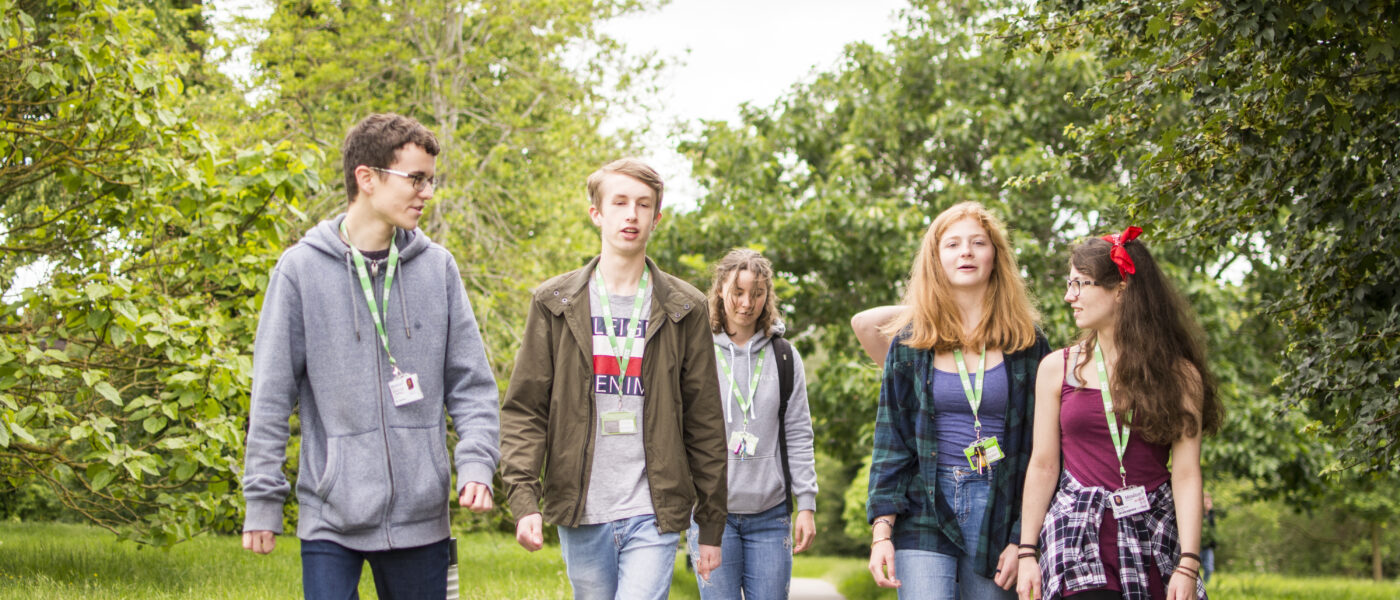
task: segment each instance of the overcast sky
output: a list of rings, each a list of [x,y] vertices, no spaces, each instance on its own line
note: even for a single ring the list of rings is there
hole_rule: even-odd
[[[655,51],[676,63],[662,76],[662,118],[653,120],[658,123],[707,119],[737,120],[739,104],[746,102],[762,107],[771,104],[794,84],[809,77],[813,70],[823,71],[835,67],[846,43],[864,40],[883,48],[886,34],[897,26],[898,10],[908,5],[906,0],[675,0],[660,10],[606,22],[603,29],[636,52]],[[654,163],[667,181],[667,203],[676,208],[692,204],[700,190],[690,178],[688,163],[673,150],[675,140],[666,136],[664,129],[647,138],[645,158]]]

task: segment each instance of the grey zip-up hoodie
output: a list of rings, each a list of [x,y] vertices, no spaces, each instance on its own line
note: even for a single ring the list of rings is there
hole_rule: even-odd
[[[244,531],[282,531],[282,508],[290,487],[283,473],[291,412],[299,411],[301,440],[297,486],[299,538],[332,541],[356,550],[371,551],[427,545],[449,537],[449,501],[454,500],[446,444],[446,409],[460,439],[454,450],[459,489],[470,481],[490,485],[499,457],[498,389],[453,255],[419,231],[395,230],[400,259],[383,319],[389,346],[401,371],[417,373],[423,398],[396,408],[389,390],[391,368],[372,319],[348,247],[337,235],[343,215],[320,223],[284,253],[270,275],[255,340],[250,418],[242,488],[247,506]],[[385,268],[379,264],[371,278],[374,294],[382,308]]]
[[[758,355],[763,352],[763,364],[746,430],[759,438],[754,456],[742,458],[734,454],[732,446],[728,454],[728,512],[738,514],[754,514],[763,512],[785,502],[786,492],[778,448],[779,428],[780,386],[776,353],[771,348],[772,335],[782,335],[785,326],[775,322],[770,332],[756,333],[742,346],[734,344],[726,333],[713,334],[714,342],[730,368],[736,385],[732,385],[722,368],[718,368],[726,425],[726,443],[735,432],[744,430],[744,415],[736,394],[748,395]],[[817,489],[813,445],[813,433],[801,357],[793,347],[794,378],[792,395],[787,408],[786,421],[787,453],[797,510],[815,510]]]

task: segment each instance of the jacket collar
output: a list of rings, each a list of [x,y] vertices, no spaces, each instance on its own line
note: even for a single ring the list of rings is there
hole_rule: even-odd
[[[556,317],[573,307],[582,306],[573,310],[591,311],[588,300],[588,287],[601,256],[595,256],[582,268],[563,276],[541,292],[544,304]],[[654,328],[659,323],[658,319],[669,317],[674,321],[679,321],[697,307],[694,301],[677,292],[674,284],[666,274],[660,270],[650,257],[646,257],[646,264],[651,273],[652,303],[650,319],[654,324],[647,334],[649,338]]]

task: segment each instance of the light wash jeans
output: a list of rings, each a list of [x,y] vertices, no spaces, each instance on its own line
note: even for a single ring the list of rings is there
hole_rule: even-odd
[[[1013,600],[1017,596],[1015,590],[1002,590],[993,580],[976,574],[973,566],[974,556],[986,507],[992,472],[981,474],[966,468],[939,466],[937,485],[940,493],[952,509],[962,531],[964,547],[970,551],[959,556],[914,549],[900,549],[895,552],[896,577],[902,582],[897,595],[902,600],[939,599],[956,600]]]
[[[568,575],[576,600],[663,600],[668,597],[680,533],[661,533],[654,515],[643,515],[602,524],[573,527],[558,526],[558,531]]]
[[[722,559],[721,566],[713,571],[708,582],[696,575],[701,600],[738,600],[741,596],[745,600],[783,600],[787,598],[791,579],[792,557],[791,519],[783,503],[758,514],[728,514],[721,547]],[[693,522],[687,536],[692,561],[698,559],[698,525]]]

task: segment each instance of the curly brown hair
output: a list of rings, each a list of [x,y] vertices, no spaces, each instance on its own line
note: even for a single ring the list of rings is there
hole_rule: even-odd
[[[712,284],[708,293],[710,318],[712,333],[729,333],[723,295],[725,287],[733,275],[740,271],[747,271],[753,274],[756,282],[766,287],[766,298],[755,324],[755,332],[768,333],[777,318],[777,299],[772,285],[774,272],[770,261],[757,251],[745,248],[734,248],[716,263]]]

